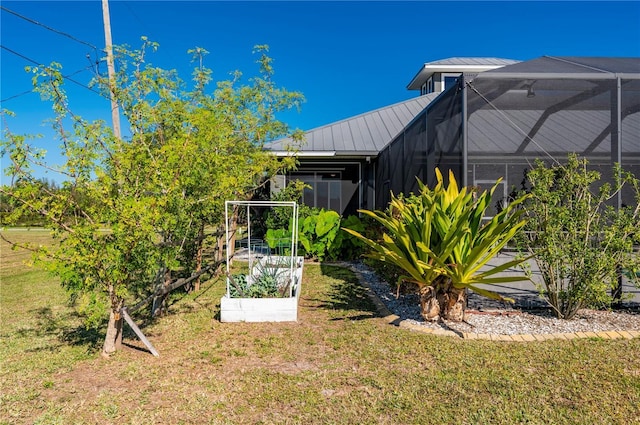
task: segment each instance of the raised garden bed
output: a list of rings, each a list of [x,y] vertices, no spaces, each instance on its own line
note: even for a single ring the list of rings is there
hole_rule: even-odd
[[[298,301],[301,288],[304,261],[302,256],[297,256],[297,231],[290,232],[287,241],[278,240],[276,248],[271,248],[266,242],[258,244],[252,242],[259,239],[252,233],[252,219],[254,227],[264,227],[256,225],[255,220],[263,216],[265,208],[291,208],[291,218],[289,228],[297,230],[297,204],[292,202],[249,201],[226,201],[227,229],[227,247],[234,245],[232,235],[235,224],[230,222],[230,217],[237,216],[238,208],[243,208],[246,220],[248,241],[251,241],[243,252],[242,260],[248,262],[248,272],[232,274],[232,264],[234,257],[233,251],[227,248],[227,291],[221,300],[221,314],[220,318],[222,322],[270,322],[297,321]],[[260,245],[260,249],[255,249],[254,245]]]

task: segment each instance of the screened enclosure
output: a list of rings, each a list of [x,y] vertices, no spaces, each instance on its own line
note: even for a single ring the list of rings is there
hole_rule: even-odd
[[[503,191],[505,195],[510,188],[521,184],[526,169],[530,168],[537,157],[551,164],[564,161],[570,151],[588,159],[592,167],[598,169],[606,180],[610,181],[613,163],[619,163],[626,170],[640,177],[640,59],[608,58],[559,58],[543,57],[480,74],[466,83],[466,177],[468,184],[481,186],[500,177],[505,179]],[[630,192],[624,192],[619,199],[620,204],[634,202]]]
[[[449,88],[430,104],[379,156],[376,177],[376,208],[384,208],[389,200],[388,191],[409,193],[416,190],[415,176],[433,185],[435,166],[444,171],[451,169],[462,184],[488,188],[499,178],[504,179],[496,192],[496,201],[501,203],[510,191],[522,185],[526,170],[531,169],[537,158],[551,164],[564,162],[571,151],[587,158],[592,168],[600,170],[605,180],[611,180],[614,162],[640,177],[640,58],[606,58],[543,57],[477,74],[459,76],[458,84]],[[631,191],[623,191],[616,201],[618,205],[635,203]]]

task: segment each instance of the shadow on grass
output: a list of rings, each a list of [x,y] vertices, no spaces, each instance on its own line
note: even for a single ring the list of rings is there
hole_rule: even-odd
[[[377,316],[377,310],[367,294],[367,290],[360,285],[356,276],[351,271],[341,267],[321,264],[321,270],[322,274],[331,279],[332,283],[325,297],[314,301],[319,301],[318,308],[343,311],[348,314],[343,317],[331,319],[334,320],[351,320],[349,321],[370,319]]]
[[[36,322],[33,327],[20,329],[15,333],[17,337],[43,339],[50,339],[50,343],[38,347],[27,351],[33,352],[38,351],[55,351],[64,345],[79,346],[86,346],[89,353],[98,350],[105,334],[98,329],[92,328],[88,328],[81,324],[75,325],[82,318],[75,312],[68,312],[60,314],[56,314],[48,307],[43,307],[29,311],[35,316]],[[106,328],[106,321],[104,325]]]

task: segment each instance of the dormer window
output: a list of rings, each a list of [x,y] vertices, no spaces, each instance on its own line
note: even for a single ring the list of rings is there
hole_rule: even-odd
[[[433,93],[434,89],[433,78],[431,75],[425,83],[423,83],[421,87],[420,92],[421,95],[425,95],[431,93]]]
[[[450,74],[452,73],[447,74],[443,73],[442,76],[442,83],[443,91],[447,90],[448,88],[456,85],[461,74]]]
[[[518,61],[508,59],[494,58],[475,58],[454,57],[425,63],[407,86],[409,90],[419,90],[421,95],[432,93],[439,93],[456,84],[456,81],[462,73],[476,74],[486,71],[517,63]]]

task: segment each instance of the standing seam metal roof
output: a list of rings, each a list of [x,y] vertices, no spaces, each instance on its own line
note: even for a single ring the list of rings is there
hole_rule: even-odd
[[[299,152],[320,153],[335,152],[335,156],[344,155],[376,155],[385,147],[422,111],[441,93],[432,93],[401,102],[310,130],[305,133],[305,140],[298,149]],[[283,138],[267,144],[264,148],[276,152],[284,152],[287,146],[293,143],[290,138]]]
[[[640,73],[640,58],[587,57],[561,57],[544,56],[535,59],[506,66],[478,74],[477,79],[488,79],[504,77],[511,78],[527,78],[527,75],[533,75],[541,79],[546,74],[554,77],[561,76],[565,78],[584,78],[589,75],[594,77],[606,75],[613,79],[616,74],[628,74],[637,78]]]

